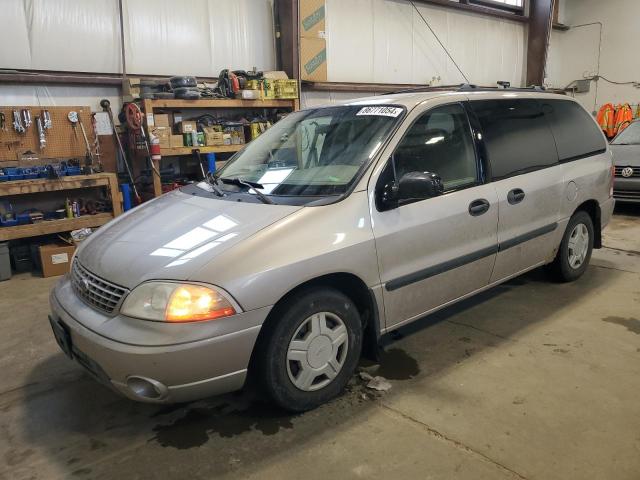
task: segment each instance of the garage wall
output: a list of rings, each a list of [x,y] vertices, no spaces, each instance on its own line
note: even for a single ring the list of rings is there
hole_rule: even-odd
[[[404,0],[326,0],[326,26],[328,81],[341,82],[402,83],[426,83],[436,76],[441,76],[441,84],[461,84],[465,81],[410,3]],[[517,87],[523,83],[526,28],[522,23],[439,7],[415,4],[473,84],[495,85],[496,80],[507,80]],[[340,100],[346,95],[327,92],[303,92],[303,104],[309,105]]]
[[[576,25],[600,21],[603,25],[600,67],[600,74],[616,82],[640,81],[640,64],[637,60],[637,53],[640,48],[640,38],[638,34],[638,20],[640,16],[640,3],[636,0],[564,0],[564,10],[560,19],[566,25]],[[573,80],[595,75],[597,70],[599,35],[599,25],[577,28],[573,28],[565,32],[554,30],[551,36],[547,73],[547,84],[556,87],[565,87]],[[576,99],[590,111],[597,110],[603,104],[609,102],[616,103],[627,102],[637,104],[640,100],[640,90],[630,85],[614,85],[600,79],[597,86],[597,99],[595,82],[591,82],[591,91],[586,94],[576,94]]]
[[[271,70],[275,68],[275,51],[272,0],[191,0],[184,2],[173,0],[123,0],[127,72],[131,74],[160,75],[189,74],[212,77],[226,67]],[[122,73],[118,0],[1,0],[0,29],[0,69],[22,69],[111,73]],[[75,87],[13,86],[0,84],[0,104],[29,103],[16,100],[39,98],[48,105],[74,103],[79,99],[119,95],[116,88]]]

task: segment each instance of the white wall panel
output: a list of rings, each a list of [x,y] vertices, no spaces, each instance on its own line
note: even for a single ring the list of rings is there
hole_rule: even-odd
[[[265,0],[208,0],[209,18],[209,28],[211,41],[210,76],[215,76],[220,70],[227,68],[248,70],[255,66],[258,70],[275,70],[275,46],[272,1]]]
[[[301,94],[301,104],[302,108],[308,108],[328,105],[353,99],[361,98],[375,95],[374,93],[360,92],[341,92],[319,91],[305,91],[303,90]]]
[[[0,8],[1,13],[0,28],[0,68],[5,68],[26,69],[31,68],[31,54],[29,32],[27,27],[25,1],[23,0],[2,0],[2,4]]]
[[[138,74],[149,73],[168,75],[184,75],[188,74],[210,76],[211,72],[210,66],[211,48],[207,0],[189,0],[187,3],[173,0],[125,0],[123,4],[125,31],[125,39],[127,66],[127,71]]]
[[[103,111],[99,104],[101,99],[106,98],[110,100],[113,111],[118,112],[121,107],[120,89],[116,87],[82,86],[59,86],[17,85],[0,85],[0,105],[9,106],[19,105],[42,106],[90,106],[93,112]]]
[[[175,0],[123,0],[127,71],[136,74],[189,74],[205,76],[216,76],[222,68],[249,69],[255,66],[259,69],[270,70],[275,69],[275,54],[272,0],[190,0],[186,2]],[[118,0],[0,0],[0,68],[115,73],[121,73],[121,51],[118,6]]]
[[[12,68],[93,72],[120,72],[120,33],[116,0],[2,0],[1,9],[2,14],[0,26],[0,68]]]
[[[638,34],[638,18],[640,18],[640,2],[636,0],[620,0],[603,2],[602,0],[565,0],[564,11],[561,20],[567,25],[577,25],[599,21],[603,23],[600,74],[611,80],[619,82],[640,81],[640,64],[637,60],[637,53],[640,49],[640,38]],[[553,32],[551,37],[549,57],[547,65],[547,84],[557,87],[564,87],[571,81],[595,74],[597,69],[599,34],[599,27],[594,25],[557,32]],[[598,95],[596,99],[596,85],[592,81],[590,93],[584,94],[576,94],[576,99],[589,110],[596,110],[605,103],[640,102],[640,90],[630,85],[614,85],[600,79],[598,83]]]
[[[370,82],[373,75],[373,31],[374,19],[373,10],[374,0],[326,0],[327,67],[328,71],[328,77],[330,81]]]
[[[329,81],[375,82],[380,83],[424,83],[439,75],[443,84],[459,83],[465,81],[426,25],[408,1],[402,0],[327,0],[327,48]],[[520,23],[437,7],[418,5],[419,10],[437,34],[472,83],[493,85],[498,80],[506,80],[517,86],[522,84],[525,27]]]

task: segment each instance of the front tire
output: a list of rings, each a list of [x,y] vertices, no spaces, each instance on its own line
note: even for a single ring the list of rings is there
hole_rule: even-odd
[[[288,410],[298,412],[313,409],[340,394],[355,371],[362,347],[362,326],[359,312],[351,300],[339,291],[328,288],[315,288],[298,293],[275,310],[273,321],[266,325],[267,330],[261,339],[255,365],[259,380],[268,394],[276,404]]]
[[[571,218],[568,224],[557,254],[553,262],[550,266],[550,270],[555,279],[562,282],[570,282],[575,280],[582,276],[586,270],[591,257],[594,241],[594,231],[593,222],[589,214],[583,211],[578,211]]]

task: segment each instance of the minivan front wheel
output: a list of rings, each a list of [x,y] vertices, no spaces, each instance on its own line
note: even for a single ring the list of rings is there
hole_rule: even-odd
[[[315,288],[296,295],[277,308],[276,317],[265,328],[269,329],[261,340],[256,365],[261,382],[269,395],[279,406],[292,411],[305,411],[316,407],[336,396],[343,390],[357,366],[362,346],[362,327],[359,312],[351,300],[341,292],[328,288]]]
[[[587,268],[592,252],[594,240],[594,229],[592,220],[589,214],[583,211],[578,211],[571,218],[568,224],[555,260],[551,265],[551,270],[555,277],[560,281],[568,282],[575,280],[581,276]]]

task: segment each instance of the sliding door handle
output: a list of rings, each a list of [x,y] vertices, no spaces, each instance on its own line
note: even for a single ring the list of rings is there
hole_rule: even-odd
[[[521,202],[525,197],[525,194],[523,190],[519,188],[515,188],[508,192],[507,199],[509,204],[514,205]]]
[[[478,216],[483,214],[487,212],[490,207],[490,203],[485,199],[477,199],[470,203],[468,210],[470,215],[474,216]]]

